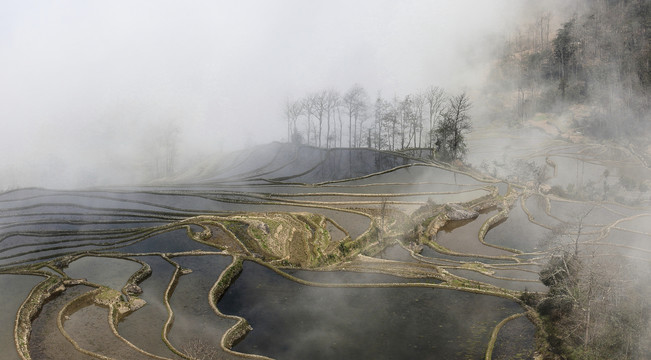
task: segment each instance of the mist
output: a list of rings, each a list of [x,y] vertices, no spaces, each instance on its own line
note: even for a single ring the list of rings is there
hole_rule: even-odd
[[[203,158],[257,144],[286,140],[282,106],[285,100],[325,88],[346,89],[357,82],[372,96],[379,92],[391,97],[437,85],[452,91],[478,89],[485,79],[495,43],[499,44],[524,11],[532,11],[523,1],[503,0],[499,1],[414,1],[397,3],[389,1],[344,2],[259,1],[231,2],[137,2],[115,1],[104,3],[27,1],[2,3],[0,14],[0,113],[4,126],[0,135],[1,173],[0,188],[35,186],[66,188],[98,185],[142,183],[160,176],[157,139],[165,128],[175,128],[176,170]]]
[[[71,358],[78,355],[63,334],[62,322],[94,357],[132,358],[135,351],[206,358],[236,351],[286,358],[370,358],[483,357],[644,358],[651,350],[651,258],[651,168],[649,0],[354,1],[173,1],[50,2],[29,0],[0,3],[0,223],[0,280],[10,316],[0,317],[0,347],[17,351],[13,358],[39,358],[54,353]],[[82,322],[75,291],[56,299],[60,290],[82,284],[84,288],[108,285],[83,295],[110,313]],[[107,338],[99,331],[97,319],[121,326],[119,336]],[[118,307],[135,315],[127,318],[112,316]],[[115,273],[116,261],[132,264]],[[48,277],[37,286],[32,277]]]

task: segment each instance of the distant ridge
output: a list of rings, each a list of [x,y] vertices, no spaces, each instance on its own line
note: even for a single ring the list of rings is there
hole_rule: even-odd
[[[230,153],[218,159],[207,159],[195,165],[188,166],[188,170],[171,178],[160,179],[155,183],[208,185],[212,184],[235,183],[303,183],[311,184],[360,177],[410,164],[431,162],[421,157],[429,155],[429,149],[414,149],[402,152],[381,151],[367,148],[335,148],[327,149],[295,144],[274,142]]]

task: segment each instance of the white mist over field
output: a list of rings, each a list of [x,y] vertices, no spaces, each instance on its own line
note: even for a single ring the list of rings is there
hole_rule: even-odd
[[[473,91],[483,81],[494,50],[524,11],[532,11],[532,2],[510,0],[488,1],[253,1],[56,1],[5,1],[0,4],[0,172],[0,189],[31,186],[66,188],[97,185],[138,183],[161,175],[165,156],[173,146],[176,170],[204,157],[251,145],[286,139],[283,102],[312,91],[331,88],[344,91],[356,83],[363,85],[372,98],[379,91],[388,96],[401,95],[435,85],[454,91]]]

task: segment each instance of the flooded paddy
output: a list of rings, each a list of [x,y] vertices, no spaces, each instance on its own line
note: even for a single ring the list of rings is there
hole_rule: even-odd
[[[161,333],[168,316],[166,307],[163,300],[166,289],[174,273],[174,266],[162,258],[157,256],[151,256],[149,257],[139,257],[138,259],[145,262],[151,266],[152,270],[152,275],[143,281],[140,285],[143,291],[140,297],[148,303],[144,307],[124,318],[118,325],[118,331],[120,335],[141,349],[150,353],[160,356],[175,359],[180,357],[169,350],[161,338]]]
[[[372,358],[383,359],[406,358],[425,358],[434,353],[444,358],[475,358],[482,355],[493,327],[504,318],[522,310],[514,302],[499,298],[439,289],[409,288],[315,288],[296,284],[257,264],[245,263],[242,274],[236,283],[231,286],[218,305],[221,311],[242,316],[248,319],[253,329],[234,349],[240,351],[263,354],[282,359],[295,359]],[[241,298],[251,299],[247,305],[240,302]],[[480,308],[492,308],[491,313],[483,312]]]
[[[462,278],[474,280],[487,284],[489,284],[508,289],[523,291],[544,292],[548,290],[538,279],[538,275],[536,273],[534,278],[529,278],[525,275],[521,274],[506,273],[499,271],[494,271],[491,269],[491,275],[484,274],[475,271],[462,269],[448,269],[449,272]]]
[[[65,270],[65,273],[72,278],[85,278],[90,282],[106,286],[114,289],[119,290],[124,286],[131,275],[141,268],[140,264],[136,262],[122,259],[105,257],[83,257],[72,262],[68,266]]]
[[[302,280],[318,283],[333,284],[361,284],[384,283],[407,283],[411,282],[426,283],[439,283],[440,281],[433,279],[406,278],[391,275],[371,273],[336,271],[316,271],[294,270],[285,270],[286,273]]]
[[[514,253],[484,245],[479,241],[478,237],[479,231],[486,221],[497,214],[497,211],[491,211],[480,214],[475,220],[455,221],[449,221],[438,233],[435,241],[439,244],[452,251],[459,253],[480,255],[487,256],[510,256]]]
[[[322,157],[322,165],[307,167],[308,156],[274,146],[280,153],[258,158],[242,153],[242,159],[221,167],[222,174],[187,184],[84,191],[25,189],[0,194],[0,279],[10,311],[1,319],[3,348],[14,348],[13,322],[21,305],[46,272],[54,280],[88,279],[86,285],[69,286],[45,303],[34,320],[28,348],[33,359],[89,358],[67,340],[56,325],[58,312],[98,284],[120,291],[129,284],[114,305],[126,306],[131,299],[145,300],[146,305],[122,316],[115,324],[119,337],[112,333],[107,308],[88,302],[66,314],[64,329],[84,350],[116,358],[247,357],[232,351],[281,359],[324,358],[483,358],[492,332],[503,319],[527,310],[517,301],[524,291],[546,293],[538,274],[553,254],[578,243],[583,261],[612,257],[614,263],[628,258],[637,269],[648,269],[650,249],[649,209],[619,203],[565,198],[528,182],[511,182],[450,170],[424,161],[417,164],[384,154],[379,168],[368,162],[348,171],[342,163],[375,157],[367,151],[349,157],[336,152]],[[575,180],[577,166],[588,175],[602,170],[580,162],[591,161],[576,147],[551,154],[556,142],[541,141],[541,149],[517,150],[542,164],[549,155],[557,167],[545,169],[548,175],[563,174],[548,186]],[[535,325],[525,316],[506,322],[497,335],[493,358],[528,358],[534,349]],[[464,211],[478,211],[477,219],[444,221],[450,204]],[[247,333],[237,318],[221,317],[211,306],[210,290],[219,290],[218,311],[245,319],[253,329]],[[328,180],[328,170],[345,168]],[[129,258],[147,263],[150,273]],[[615,187],[614,174],[605,180]],[[5,274],[21,270],[25,275]]]
[[[640,252],[644,252],[651,253],[651,234],[647,233],[641,233],[628,231],[620,229],[612,229],[608,234],[608,236],[602,240],[603,243],[612,244],[611,251],[615,252],[619,250],[625,254],[628,250],[632,251],[637,249]]]
[[[3,291],[0,294],[4,310],[0,314],[0,348],[5,349],[15,348],[13,330],[18,310],[24,300],[35,285],[44,280],[44,277],[17,275],[2,274],[0,277],[0,287]],[[7,357],[8,360],[13,359],[19,359],[18,354],[7,351],[2,355]]]
[[[486,233],[485,242],[491,244],[519,250],[526,252],[536,251],[540,248],[542,240],[551,232],[550,230],[530,222],[526,214],[518,202],[508,214],[508,218],[501,222],[496,226],[494,226]]]
[[[515,263],[516,261],[514,258],[513,260],[507,259],[496,259],[478,256],[470,256],[475,254],[458,255],[452,254],[448,254],[439,252],[429,247],[424,247],[421,253],[424,260],[430,261],[434,261],[441,264],[447,264],[463,262],[473,262],[478,261],[489,264]]]
[[[493,352],[492,359],[509,360],[520,360],[531,359],[534,355],[532,349],[534,344],[531,340],[533,339],[532,335],[535,331],[535,327],[527,318],[523,316],[508,322],[500,329]]]
[[[95,305],[92,303],[82,305],[72,313],[68,315],[63,324],[63,326],[68,335],[77,343],[79,347],[89,352],[111,358],[142,360],[151,358],[143,354],[128,346],[112,333],[109,323],[108,309]]]
[[[32,323],[32,331],[29,346],[30,353],[34,359],[57,360],[84,359],[94,359],[94,357],[78,352],[59,330],[57,326],[57,318],[60,311],[71,301],[77,297],[92,290],[92,288],[81,286],[76,286],[66,290],[65,292],[48,302],[44,305],[39,315]],[[107,316],[100,321],[107,324]]]
[[[384,248],[381,252],[376,255],[378,258],[392,260],[410,262],[417,262],[417,260],[412,257],[409,251],[400,246],[401,245],[391,245]]]
[[[534,222],[542,227],[550,229],[562,225],[562,221],[548,215],[546,211],[547,203],[545,199],[542,195],[532,195],[526,199],[523,208],[527,214],[532,216]]]
[[[191,345],[193,341],[198,341],[215,350],[221,352],[219,343],[225,331],[234,325],[234,320],[221,318],[216,315],[208,302],[208,293],[222,272],[231,262],[231,257],[216,255],[218,256],[194,256],[174,257],[174,261],[179,263],[183,268],[191,269],[192,273],[181,276],[177,285],[170,299],[170,304],[175,317],[169,336],[170,341],[177,349],[184,349]]]
[[[164,253],[171,253],[196,250],[216,251],[217,249],[201,243],[199,243],[188,238],[186,229],[179,229],[166,232],[158,233],[152,236],[143,239],[130,245],[118,248],[116,250],[123,253],[148,253],[154,251]]]

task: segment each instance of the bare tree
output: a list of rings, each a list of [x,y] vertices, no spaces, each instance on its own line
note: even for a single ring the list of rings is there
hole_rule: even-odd
[[[560,354],[569,349],[581,359],[631,359],[644,358],[649,351],[648,346],[642,339],[648,339],[649,333],[647,315],[649,307],[649,299],[638,284],[649,276],[648,267],[642,268],[638,265],[625,260],[625,255],[602,248],[589,239],[579,242],[579,238],[589,236],[581,231],[586,225],[585,220],[595,207],[591,206],[586,211],[576,215],[574,220],[555,228],[547,240],[549,247],[550,259],[540,273],[540,280],[549,287],[549,291],[537,306],[537,310],[548,319],[553,328],[550,343]]]
[[[338,136],[339,138],[339,143],[338,147],[342,148],[343,128],[343,121],[341,112],[342,108],[341,107],[341,102],[340,105],[336,107],[335,112],[336,118],[338,122],[339,126]]]
[[[362,112],[360,117],[355,121],[355,126],[357,135],[355,137],[356,143],[356,147],[362,147],[364,142],[367,144],[367,147],[370,147],[370,137],[364,136],[367,131],[366,127],[364,125],[366,119],[368,115],[366,110],[368,109],[366,104],[363,112]],[[372,129],[368,128],[368,132]]]
[[[288,125],[288,142],[296,142],[299,136],[297,126],[297,121],[299,117],[303,114],[303,102],[299,101],[293,101],[287,100],[285,107],[285,113]]]
[[[392,150],[392,137],[393,129],[389,131],[390,128],[395,128],[395,119],[391,103],[384,99],[383,99],[379,93],[375,103],[374,111],[376,126],[376,146],[378,150],[387,147]]]
[[[364,141],[368,146],[374,145],[379,149],[393,150],[423,146],[423,136],[426,128],[425,119],[425,112],[429,112],[429,127],[428,131],[430,148],[434,145],[434,126],[442,115],[445,99],[443,92],[439,87],[432,87],[425,93],[408,95],[401,99],[395,96],[389,101],[378,94],[374,107],[375,123],[367,127],[363,126],[367,115],[368,102],[366,91],[357,83],[342,96],[335,90],[328,90],[312,93],[300,101],[288,101],[285,105],[285,116],[287,120],[287,135],[293,141],[299,141],[302,137],[296,124],[301,117],[305,118],[305,123],[308,145],[312,144],[321,147],[325,136],[325,147],[343,146],[343,138],[346,133],[344,129],[344,116],[348,121],[348,148],[363,146]]]
[[[319,147],[321,147],[322,141],[322,135],[323,123],[324,117],[327,117],[327,97],[328,93],[324,90],[312,96],[312,102],[313,106],[314,114],[318,121],[318,128],[316,144]]]
[[[557,62],[559,66],[560,78],[559,88],[561,91],[561,95],[564,100],[568,81],[568,73],[570,65],[574,60],[577,49],[576,39],[574,39],[573,30],[575,20],[573,19],[563,24],[562,28],[557,31],[557,35],[553,42],[553,50],[554,58]]]
[[[540,37],[541,51],[545,48],[549,42],[550,19],[552,15],[548,12],[541,15],[537,22]]]
[[[318,130],[315,130],[316,136],[315,145],[321,147],[322,136],[323,122],[324,118],[327,118],[328,106],[328,93],[326,90],[313,94],[309,96],[309,100],[312,112],[312,113],[316,118],[318,122]]]
[[[314,95],[310,95],[302,100],[302,107],[304,111],[304,114],[306,118],[306,130],[307,144],[309,145],[311,144],[310,140],[311,132],[311,119],[314,114],[314,105],[315,101],[314,99]]]
[[[443,89],[436,87],[431,87],[425,91],[425,99],[427,106],[429,118],[429,147],[432,148],[434,147],[435,139],[435,125],[442,114],[445,104],[445,95]]]
[[[426,100],[424,94],[417,94],[413,96],[413,100],[412,104],[413,108],[412,112],[413,116],[412,121],[413,123],[414,139],[415,137],[414,144],[415,147],[422,147],[422,134],[424,126],[423,124],[424,120],[423,118],[424,108]]]
[[[358,135],[358,121],[363,118],[366,108],[367,95],[365,91],[361,86],[356,84],[344,95],[342,101],[343,107],[348,117],[349,123],[348,134],[349,132],[349,147],[358,147],[360,142]],[[360,132],[361,130],[361,123],[360,125]],[[353,125],[353,119],[354,121],[354,128]]]
[[[437,144],[437,149],[441,157],[445,160],[453,160],[462,158],[466,151],[465,142],[465,133],[469,132],[472,127],[470,119],[469,111],[472,105],[468,97],[465,92],[449,99],[449,103],[442,120],[437,127],[436,133],[438,137]]]
[[[337,91],[333,90],[330,90],[323,92],[324,96],[323,101],[323,106],[326,116],[327,121],[326,142],[326,148],[330,148],[331,133],[331,121],[335,119],[336,112],[340,104],[340,97]],[[335,141],[335,147],[336,145],[336,140]],[[336,139],[335,135],[334,139]]]
[[[400,147],[403,149],[418,146],[418,139],[422,122],[422,116],[424,103],[424,99],[418,95],[407,95],[404,99],[395,104],[397,116],[398,116],[400,126],[398,134],[400,135],[401,142]]]
[[[178,140],[181,130],[175,121],[171,120],[165,122],[161,125],[156,126],[154,130],[152,131],[153,135],[150,140],[151,146],[151,150],[149,150],[154,157],[154,176],[157,177],[171,175],[174,171],[178,148]]]
[[[397,111],[396,113],[400,127],[399,126],[400,144],[400,148],[403,149],[409,146],[411,139],[410,134],[411,136],[412,103],[411,96],[407,95],[403,101],[399,101],[396,96],[394,101],[394,105]]]
[[[384,119],[385,125],[385,129],[390,130],[387,136],[391,139],[390,142],[390,150],[396,150],[396,135],[400,137],[402,135],[400,129],[399,106],[400,102],[396,95],[394,96],[393,101],[387,103],[389,106],[385,114]]]

